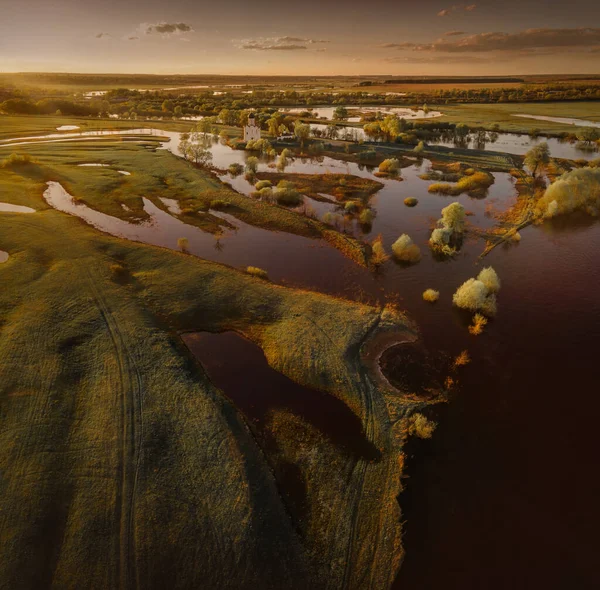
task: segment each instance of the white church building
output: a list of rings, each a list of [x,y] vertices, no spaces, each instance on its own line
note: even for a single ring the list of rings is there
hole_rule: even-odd
[[[251,112],[248,116],[248,122],[244,129],[244,134],[243,138],[245,142],[251,141],[255,141],[261,138],[261,132],[260,128],[256,123],[255,114]]]

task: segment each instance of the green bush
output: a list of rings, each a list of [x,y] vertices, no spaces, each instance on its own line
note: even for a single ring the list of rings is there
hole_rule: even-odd
[[[493,268],[487,267],[481,271],[476,279],[473,278],[469,279],[458,288],[453,297],[453,304],[460,308],[475,312],[480,312],[489,317],[493,317],[497,311],[497,306],[496,295],[500,288],[500,281]]]
[[[419,248],[407,234],[402,234],[392,245],[392,251],[396,259],[402,262],[413,264],[419,262],[421,258],[421,253]]]
[[[262,189],[267,187],[271,187],[272,185],[271,181],[267,180],[259,180],[255,185],[256,190],[260,191]]]
[[[419,154],[423,152],[425,148],[425,145],[423,141],[419,141],[418,145],[414,147],[413,151],[414,153]]]
[[[465,224],[465,211],[463,206],[459,202],[455,202],[442,209],[442,217],[437,221],[437,226],[432,232],[429,242],[431,248],[445,255],[452,255],[459,249],[462,243],[462,236]]]
[[[424,292],[422,296],[425,301],[432,303],[438,301],[440,295],[439,291],[430,288],[425,291]]]
[[[434,183],[429,186],[428,191],[432,193],[442,194],[446,195],[457,196],[463,193],[467,193],[479,196],[484,196],[485,192],[494,182],[494,178],[492,174],[485,172],[477,172],[473,171],[472,173],[464,176],[457,181],[456,184],[440,183]]]
[[[257,157],[252,156],[248,158],[247,157],[245,168],[247,174],[252,175],[256,173],[258,168],[258,165],[259,161]]]
[[[396,175],[400,169],[400,161],[396,158],[390,158],[392,159],[387,159],[380,163],[379,168],[379,173],[389,175]]]
[[[487,287],[489,293],[497,293],[500,289],[501,285],[500,280],[495,270],[491,267],[485,267],[479,274],[476,279],[480,281]]]
[[[359,220],[362,225],[368,226],[372,224],[373,223],[374,215],[372,210],[370,209],[365,209],[360,213]]]
[[[536,205],[536,211],[542,218],[549,218],[579,210],[584,211],[591,215],[596,216],[600,215],[600,167],[587,167],[573,170],[564,174],[548,187]]]
[[[302,195],[299,194],[293,183],[285,180],[281,180],[274,191],[274,195],[278,203],[290,206],[298,205],[303,201]]]
[[[243,173],[244,169],[244,168],[241,164],[237,163],[233,163],[229,165],[228,169],[229,173],[233,176],[238,176]]]

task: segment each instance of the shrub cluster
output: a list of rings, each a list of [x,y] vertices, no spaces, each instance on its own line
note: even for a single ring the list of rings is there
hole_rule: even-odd
[[[596,216],[600,215],[600,167],[587,167],[573,170],[564,174],[548,187],[536,206],[537,214],[544,218],[549,218],[579,210],[584,211],[591,215]]]
[[[385,175],[397,175],[400,169],[400,161],[396,158],[391,158],[385,160],[381,162],[378,169],[380,174]]]
[[[430,420],[420,413],[414,413],[408,420],[408,434],[425,439],[430,439],[437,425],[436,422]]]
[[[430,288],[425,291],[424,292],[422,296],[425,301],[432,303],[438,301],[440,295],[439,291]]]
[[[465,225],[465,209],[460,203],[455,202],[442,209],[442,217],[437,221],[437,226],[432,232],[429,242],[430,246],[435,250],[447,255],[452,255],[460,248]]]
[[[421,253],[419,248],[407,234],[402,234],[392,245],[392,250],[395,258],[400,261],[411,264],[419,262],[421,258]]]
[[[273,149],[271,144],[265,137],[260,139],[247,141],[245,149],[248,151],[257,151],[266,154],[270,154]]]
[[[239,176],[244,171],[244,167],[241,164],[237,163],[233,163],[229,165],[228,169],[229,173],[233,176]]]
[[[281,180],[278,184],[273,193],[276,200],[280,203],[285,205],[294,206],[300,204],[302,201],[302,197],[297,190],[294,184],[285,180]]]
[[[500,289],[500,281],[496,273],[492,267],[487,267],[482,270],[476,278],[469,279],[458,288],[453,297],[453,302],[456,306],[470,311],[477,312],[489,317],[493,317],[497,311],[496,295]]]
[[[472,196],[485,196],[486,191],[494,182],[494,178],[492,174],[486,172],[476,171],[472,169],[467,169],[464,176],[459,179],[455,184],[443,183],[434,183],[429,186],[428,191],[434,193],[455,196],[459,196],[460,194],[467,193]]]

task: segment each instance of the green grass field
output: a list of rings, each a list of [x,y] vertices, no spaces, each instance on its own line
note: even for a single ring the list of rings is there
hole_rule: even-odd
[[[209,213],[211,202],[218,200],[227,201],[226,212],[246,223],[270,230],[281,231],[316,239],[325,239],[359,264],[367,264],[365,245],[350,236],[343,236],[323,223],[286,208],[245,197],[223,184],[206,170],[198,168],[164,150],[146,149],[158,141],[157,137],[139,136],[145,145],[117,138],[111,138],[88,141],[60,143],[34,143],[17,146],[0,146],[0,161],[13,153],[30,154],[38,163],[22,167],[19,171],[5,170],[0,186],[5,186],[4,201],[18,203],[21,190],[14,187],[25,185],[29,179],[60,182],[71,195],[92,208],[112,216],[131,221],[147,218],[143,208],[142,196],[151,199],[160,209],[167,209],[158,197],[175,199],[179,203],[182,213],[178,217],[186,223],[212,233],[218,233],[229,224],[221,218]],[[78,167],[80,163],[109,163],[110,168]],[[130,176],[120,175],[118,170],[130,171]]]
[[[441,120],[456,123],[462,122],[474,127],[490,127],[495,123],[499,124],[503,131],[522,133],[528,133],[530,129],[537,128],[544,134],[559,134],[565,132],[574,132],[578,127],[565,124],[511,116],[515,114],[526,114],[585,119],[600,122],[600,102],[567,102],[545,103],[499,104],[439,105],[435,106],[429,105],[433,109],[440,110],[443,114]]]
[[[83,159],[105,159],[133,169],[131,190],[150,191],[153,175],[142,175],[148,165],[157,174],[165,165],[173,177],[207,184],[208,179],[184,162],[126,144],[27,146],[40,163],[18,172],[0,168],[1,200],[36,208],[35,214],[0,213],[0,249],[9,253],[9,260],[0,266],[0,548],[0,578],[7,587],[182,588],[207,587],[250,588],[298,588],[332,586],[368,575],[374,587],[389,586],[401,559],[399,510],[396,497],[400,485],[401,453],[387,405],[394,402],[400,416],[412,407],[397,400],[386,403],[360,365],[358,352],[361,342],[384,329],[415,336],[401,316],[323,295],[280,287],[230,268],[171,251],[111,238],[70,216],[46,207],[41,197],[48,174],[58,175],[76,192],[85,193],[93,206],[112,211],[111,198],[122,199],[113,171],[103,170],[95,181],[87,180],[73,164]],[[271,365],[302,384],[313,386],[340,398],[361,418],[368,441],[385,452],[377,463],[350,456],[303,426],[321,450],[303,457],[294,441],[296,424],[277,418],[278,462],[293,461],[310,490],[311,502],[301,534],[292,523],[264,453],[257,446],[238,410],[212,385],[182,343],[179,332],[236,330],[261,345]]]

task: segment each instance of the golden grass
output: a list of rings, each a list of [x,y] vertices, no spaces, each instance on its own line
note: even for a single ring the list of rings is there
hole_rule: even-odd
[[[268,274],[265,270],[258,267],[250,266],[246,267],[246,272],[250,275],[259,278],[264,279],[268,279]]]
[[[468,328],[470,334],[474,335],[478,335],[482,333],[485,326],[488,322],[487,318],[481,314],[477,313],[473,317],[472,324]]]
[[[467,350],[464,350],[454,359],[453,364],[453,368],[456,369],[460,367],[468,365],[471,361],[470,355],[469,354]]]
[[[372,243],[372,248],[371,263],[376,266],[380,266],[388,260],[389,260],[389,256],[387,253],[383,244],[383,240],[381,235],[378,235]]]

